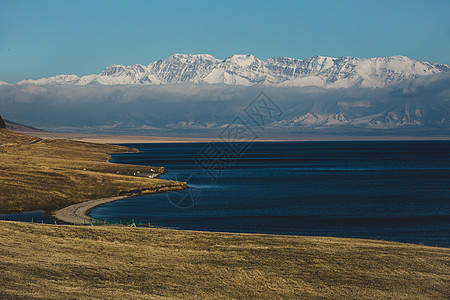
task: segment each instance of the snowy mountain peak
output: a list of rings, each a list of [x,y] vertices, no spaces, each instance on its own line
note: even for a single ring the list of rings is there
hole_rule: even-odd
[[[219,61],[219,60],[208,54],[183,54],[179,53],[168,57],[166,60],[168,61],[172,61],[176,60],[186,62],[191,62],[200,60],[215,61]]]
[[[241,54],[235,54],[225,59],[224,62],[228,61],[233,62],[243,61],[252,60],[259,60],[254,56],[250,54],[243,55]]]
[[[450,71],[450,66],[447,65],[416,61],[405,56],[397,56],[368,58],[316,56],[304,59],[280,57],[262,60],[250,54],[235,54],[223,60],[217,59],[208,54],[185,54],[177,53],[164,60],[158,60],[146,66],[139,64],[128,66],[114,64],[105,68],[99,75],[88,75],[80,78],[75,75],[62,75],[34,80],[25,80],[18,83],[42,85],[53,84],[75,84],[79,85],[96,84],[104,85],[137,84],[174,84],[185,83],[208,84],[245,85],[260,85],[286,87],[291,86],[299,87],[312,86],[330,88],[347,88],[352,87],[375,88],[391,86],[405,80],[438,73]]]
[[[141,73],[146,72],[146,67],[142,65],[138,64],[130,66],[118,65],[113,64],[109,66],[98,75],[103,76],[111,76],[116,77],[124,75],[128,75],[132,76],[134,72],[135,73]]]
[[[100,74],[102,76],[108,76],[117,74],[117,73],[125,71],[125,66],[123,65],[119,65],[113,64],[104,69]]]
[[[58,84],[77,84],[80,78],[78,76],[71,74],[73,75],[58,75],[51,77],[38,79],[36,80],[24,80],[17,83],[18,84],[33,84],[37,85]]]
[[[395,55],[397,56],[392,56],[386,57],[389,59],[402,61],[406,61],[413,60],[411,59],[406,56],[400,55]]]

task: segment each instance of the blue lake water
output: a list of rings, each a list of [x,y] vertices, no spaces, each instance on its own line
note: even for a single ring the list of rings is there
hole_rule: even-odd
[[[35,211],[31,212],[18,213],[8,214],[0,214],[0,220],[13,221],[29,222],[38,223],[54,224],[56,222],[59,224],[64,222],[62,222],[53,218],[47,214],[43,211]]]
[[[178,144],[133,144],[128,146],[140,148],[141,153],[113,155],[113,162],[157,166],[165,166],[167,173],[160,178],[186,181],[191,189],[183,191],[135,197],[107,204],[93,210],[91,214],[94,218],[108,219],[115,221],[130,219],[161,226],[195,230],[349,237],[377,239],[450,247],[450,142],[429,141],[423,142],[261,142],[249,144],[206,144],[202,143]]]

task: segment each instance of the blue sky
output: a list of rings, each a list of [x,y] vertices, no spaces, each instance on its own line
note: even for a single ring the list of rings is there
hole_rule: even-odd
[[[233,54],[253,54],[262,59],[280,56],[307,58],[315,55],[368,57],[398,55],[405,55],[415,59],[450,64],[450,0],[409,1],[344,1],[164,1],[102,1],[98,0],[82,1],[42,1],[0,0],[0,80],[12,83],[25,79],[45,77],[61,74],[75,74],[80,76],[100,72],[109,64],[147,64],[158,59],[163,59],[175,53],[208,53],[218,58],[225,58]]]

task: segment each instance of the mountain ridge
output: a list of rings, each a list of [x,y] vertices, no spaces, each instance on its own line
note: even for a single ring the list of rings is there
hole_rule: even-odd
[[[369,58],[316,56],[304,59],[277,57],[262,60],[251,54],[244,55],[235,54],[222,60],[207,54],[183,54],[177,53],[163,60],[158,60],[146,65],[138,64],[127,66],[119,64],[113,64],[107,67],[100,73],[79,77],[75,75],[60,75],[34,80],[24,80],[17,83],[19,85],[31,84],[38,85],[64,84],[79,85],[156,85],[189,83],[200,84],[218,84],[247,86],[256,85],[279,87],[304,87],[345,88],[355,87],[368,88],[379,88],[388,87],[409,79],[450,71],[450,65],[416,61],[405,56],[394,56]]]

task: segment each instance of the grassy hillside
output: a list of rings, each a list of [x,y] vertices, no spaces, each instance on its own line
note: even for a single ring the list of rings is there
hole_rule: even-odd
[[[232,234],[136,228],[63,226],[8,222],[0,222],[0,298],[5,299],[31,298],[36,299],[182,299],[306,299],[444,299],[450,295],[450,249],[398,243],[366,240],[319,237],[302,237],[247,234]]]
[[[64,226],[0,221],[0,299],[232,299],[320,299],[445,299],[450,293],[450,249],[377,241],[321,237],[305,237],[245,234],[234,234],[119,227]],[[132,176],[136,171],[149,172],[155,168],[107,163],[107,153],[137,151],[124,147],[50,139],[44,140],[0,129],[0,209],[4,211],[20,211],[38,209],[54,209],[85,200],[117,195],[127,191],[152,189],[162,186],[180,187],[180,183]]]
[[[71,204],[93,199],[113,196],[137,190],[149,190],[165,186],[180,186],[180,183],[155,179],[143,178],[132,176],[135,172],[162,172],[162,168],[129,165],[113,164],[107,161],[110,157],[107,153],[134,152],[138,150],[120,146],[79,142],[59,139],[40,139],[0,128],[0,212],[16,212],[34,210],[54,210]]]

